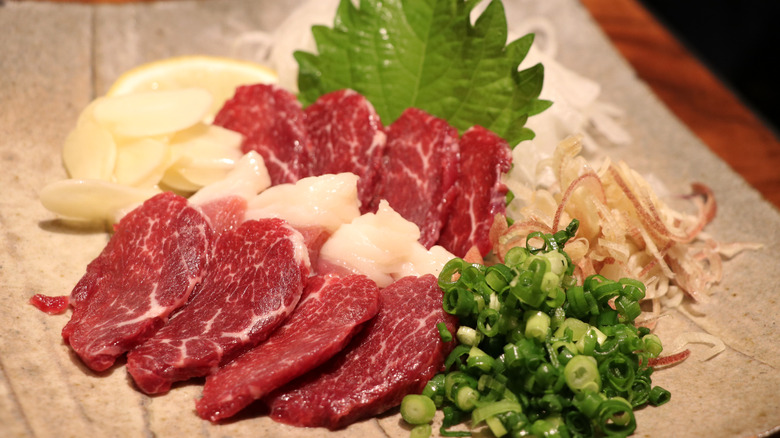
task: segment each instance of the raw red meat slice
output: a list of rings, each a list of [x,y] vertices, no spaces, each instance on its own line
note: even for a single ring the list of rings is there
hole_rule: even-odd
[[[212,421],[230,417],[254,401],[319,365],[340,351],[360,328],[362,323],[370,319],[377,313],[379,304],[379,290],[373,281],[362,275],[354,275],[346,277],[314,277],[308,282],[303,298],[290,318],[263,343],[243,354],[207,378],[202,397],[196,404],[199,415]]]
[[[460,140],[460,162],[461,174],[458,180],[458,194],[449,218],[437,243],[459,257],[463,257],[472,246],[476,246],[483,257],[491,250],[489,231],[496,214],[505,212],[505,197],[508,190],[501,180],[502,174],[510,170],[512,158],[510,148],[504,140],[485,128],[474,126],[465,132]]]
[[[187,304],[153,337],[128,354],[127,368],[139,388],[148,393],[166,392],[173,382],[209,374],[241,353],[262,341],[287,318],[299,301],[309,270],[308,256],[301,235],[281,219],[246,220],[237,230],[223,233],[216,240],[212,257],[201,282],[196,288]]]
[[[294,182],[309,174],[308,140],[304,123],[304,114],[301,106],[293,94],[278,86],[265,84],[238,86],[234,97],[227,101],[215,117],[214,124],[243,134],[242,152],[246,153],[252,150],[256,151],[263,157],[273,185]]]
[[[338,429],[358,420],[379,414],[399,404],[406,394],[421,391],[428,380],[441,369],[443,362],[452,347],[442,341],[436,327],[438,322],[444,322],[454,334],[456,319],[442,310],[442,293],[433,275],[419,277],[405,277],[380,291],[380,311],[342,352],[326,363],[276,392],[266,399],[271,409],[271,416],[276,421],[298,426],[322,426],[332,429]]]
[[[207,263],[213,232],[206,219],[200,212],[188,205],[186,199],[171,193],[162,193],[148,200],[121,220],[109,242],[99,256],[88,265],[86,273],[72,291],[69,302],[74,309],[71,319],[62,330],[62,335],[88,367],[100,372],[110,367],[117,357],[151,337],[167,320],[171,312],[184,304],[201,276]]]
[[[385,145],[385,136],[381,122],[373,107],[367,99],[353,90],[346,89],[329,93],[319,98],[316,102],[305,109],[306,119],[305,123],[311,146],[311,176],[349,172],[358,176],[358,197],[361,202],[362,212],[367,211],[372,198],[377,173]]]
[[[452,207],[452,203],[457,193],[455,183],[458,177],[459,150],[457,130],[444,121],[415,108],[409,108],[387,128],[387,143],[384,154],[382,168],[374,193],[372,210],[375,211],[381,199],[386,199],[393,209],[406,219],[418,225],[421,232],[420,243],[429,249],[438,241],[441,230]]]

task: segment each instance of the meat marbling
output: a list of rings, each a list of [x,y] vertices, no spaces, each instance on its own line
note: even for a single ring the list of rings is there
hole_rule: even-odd
[[[400,403],[405,394],[415,392],[419,393],[430,378],[441,369],[444,360],[452,345],[442,342],[436,326],[438,322],[445,322],[449,330],[455,331],[456,318],[442,311],[442,293],[434,276],[426,275],[421,277],[405,277],[380,291],[379,312],[341,353],[318,368],[274,392],[266,400],[271,409],[271,415],[274,420],[291,425],[338,429],[358,420],[380,414]]]
[[[193,292],[191,299],[156,335],[128,354],[127,368],[139,388],[148,393],[166,392],[173,382],[209,374],[241,353],[263,341],[288,317],[300,299],[310,267],[307,252],[301,235],[281,219],[248,220],[236,229],[223,232],[216,240],[212,256],[202,280]]]
[[[305,124],[310,142],[310,171],[313,176],[351,172],[358,176],[358,194],[363,212],[367,211],[372,198],[377,174],[384,149],[386,137],[380,120],[373,107],[364,96],[352,90],[346,89],[329,93],[320,97],[317,101],[305,109]]]
[[[379,299],[379,290],[374,282],[362,275],[352,275],[347,277],[319,276],[309,279],[302,299],[289,319],[264,342],[240,356],[207,378],[202,397],[196,405],[199,416],[213,421],[230,417],[257,399],[319,365],[340,351],[360,328],[361,324],[373,317],[378,311]]]
[[[443,120],[418,109],[409,108],[394,122],[387,129],[387,143],[382,161],[382,171],[379,175],[372,202],[374,211],[382,199],[386,199],[392,208],[406,219],[418,225],[421,233],[420,243],[428,249],[436,243],[452,207],[452,203],[457,193],[455,183],[458,177],[459,154],[458,131]]]
[[[62,335],[87,366],[96,371],[102,371],[110,367],[120,355],[148,339],[165,324],[171,312],[183,305],[200,279],[207,263],[213,232],[205,216],[187,204],[187,200],[171,193],[162,193],[150,199],[124,217],[117,225],[114,234],[100,255],[88,265],[86,272],[73,290],[68,301],[74,310],[70,320],[62,330]]]
[[[496,214],[505,212],[505,198],[508,190],[501,180],[502,174],[510,170],[512,157],[510,148],[504,140],[485,128],[476,125],[466,131],[460,139],[461,167],[461,174],[458,180],[458,194],[454,201],[450,215],[437,243],[459,257],[463,257],[473,246],[477,247],[483,257],[492,249],[489,237],[489,232]]]
[[[270,176],[272,185],[295,182],[309,173],[308,137],[305,130],[303,109],[294,95],[288,91],[275,85],[256,84],[238,87],[234,96],[227,101],[215,117],[214,124],[240,133],[245,136],[241,147],[244,153],[254,150],[262,156]]]

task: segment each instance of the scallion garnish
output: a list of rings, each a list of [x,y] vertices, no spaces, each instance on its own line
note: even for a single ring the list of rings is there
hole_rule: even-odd
[[[652,387],[648,362],[662,352],[661,340],[645,328],[637,328],[632,324],[641,312],[639,301],[645,297],[645,286],[639,281],[626,278],[614,281],[600,275],[589,276],[579,285],[574,277],[572,261],[562,248],[576,234],[578,222],[574,220],[566,229],[553,234],[533,233],[528,237],[526,246],[510,249],[503,264],[484,266],[455,259],[445,265],[438,282],[444,292],[443,309],[459,318],[460,326],[455,335],[459,343],[445,362],[445,371],[430,380],[422,394],[445,413],[441,436],[469,436],[468,432],[448,430],[470,418],[472,427],[486,426],[496,436],[627,436],[637,428],[633,410],[649,404],[657,406],[669,400],[669,392],[659,387]]]

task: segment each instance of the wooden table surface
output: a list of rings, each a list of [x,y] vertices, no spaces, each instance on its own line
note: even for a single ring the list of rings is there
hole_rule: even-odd
[[[681,121],[685,124],[716,154],[774,205],[780,208],[780,142],[774,133],[753,113],[710,71],[700,62],[636,0],[580,0],[615,46],[634,68],[639,76]]]

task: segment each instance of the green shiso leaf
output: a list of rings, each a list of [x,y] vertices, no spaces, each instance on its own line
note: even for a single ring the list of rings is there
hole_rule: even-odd
[[[298,51],[294,55],[299,64],[299,97],[304,105],[310,104],[323,94],[348,87],[363,94],[373,105],[385,124],[392,123],[406,108],[417,107],[445,120],[462,132],[474,125],[480,125],[503,137],[512,145],[534,137],[533,132],[524,126],[528,117],[540,113],[552,104],[538,98],[542,88],[544,71],[541,63],[520,71],[518,67],[533,43],[533,35],[528,35],[507,44],[507,24],[504,8],[500,0],[493,0],[472,26],[469,15],[480,0],[361,0],[357,8],[350,0],[341,0],[332,28],[316,25],[312,29],[318,54]]]

